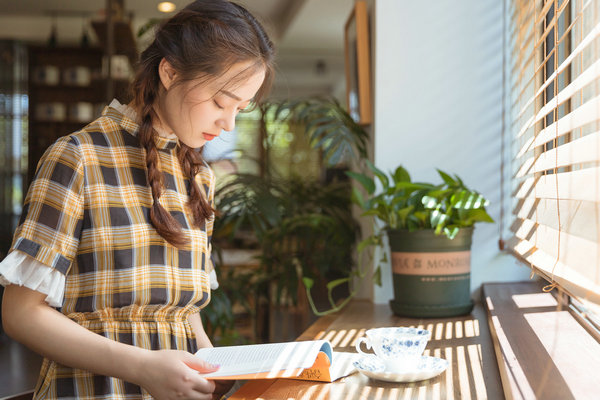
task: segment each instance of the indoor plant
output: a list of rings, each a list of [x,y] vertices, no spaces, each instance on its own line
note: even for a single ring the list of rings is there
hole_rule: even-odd
[[[388,175],[367,161],[366,163],[374,176],[353,172],[346,173],[360,183],[366,192],[366,197],[356,188],[353,193],[353,201],[360,206],[365,216],[372,216],[382,224],[382,228],[362,241],[359,246],[359,250],[371,245],[382,246],[384,236],[388,236],[391,253],[394,287],[394,299],[390,302],[393,312],[399,315],[419,317],[433,317],[459,315],[470,312],[472,305],[470,297],[470,254],[471,240],[474,224],[478,222],[494,222],[485,209],[488,202],[481,194],[468,188],[460,178],[437,170],[443,182],[439,184],[412,182],[408,172],[401,165]],[[376,180],[380,183],[380,189],[376,189]]]

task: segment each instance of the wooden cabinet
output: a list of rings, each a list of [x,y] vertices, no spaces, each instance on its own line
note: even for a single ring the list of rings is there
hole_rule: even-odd
[[[103,73],[103,64],[104,54],[102,48],[62,47],[53,48],[30,46],[28,50],[29,64],[28,94],[29,98],[29,141],[28,184],[31,180],[38,162],[44,151],[58,138],[78,130],[99,116],[104,106],[112,100],[107,98],[107,80]],[[128,92],[129,78],[112,79],[114,97],[124,103],[130,101]]]

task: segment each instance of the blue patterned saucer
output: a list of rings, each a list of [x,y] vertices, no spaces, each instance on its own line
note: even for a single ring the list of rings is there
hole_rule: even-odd
[[[362,356],[352,363],[359,372],[373,379],[394,382],[413,382],[432,378],[440,374],[446,370],[449,364],[447,360],[435,357],[425,356],[421,356],[421,361],[415,369],[398,373],[386,371],[385,365],[380,359],[373,355]]]

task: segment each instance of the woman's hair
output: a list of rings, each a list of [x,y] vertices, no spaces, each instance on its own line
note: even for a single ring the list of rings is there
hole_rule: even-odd
[[[155,141],[156,131],[152,128],[153,106],[158,97],[160,81],[159,64],[164,57],[178,74],[177,84],[201,78],[203,84],[222,75],[232,66],[243,61],[251,65],[234,78],[237,82],[251,76],[261,69],[265,69],[265,79],[253,100],[257,104],[268,92],[273,78],[274,50],[273,45],[259,22],[242,6],[226,0],[196,0],[166,21],[157,29],[154,40],[142,54],[132,86],[134,106],[141,121],[138,136],[141,144],[146,151],[147,178],[152,191],[153,201],[150,213],[152,223],[162,237],[174,246],[181,247],[187,240],[178,221],[160,205],[159,200],[163,187],[163,175],[159,166],[159,156]],[[215,211],[194,179],[203,163],[199,152],[179,141],[178,158],[184,173],[190,184],[189,207],[193,215],[193,225],[202,228],[206,219],[211,217]]]

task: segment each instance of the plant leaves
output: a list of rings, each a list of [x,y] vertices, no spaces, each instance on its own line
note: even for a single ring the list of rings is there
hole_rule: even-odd
[[[374,180],[367,176],[366,175],[351,171],[346,171],[345,174],[354,179],[360,183],[367,192],[370,195],[374,193],[375,189],[375,184]]]

